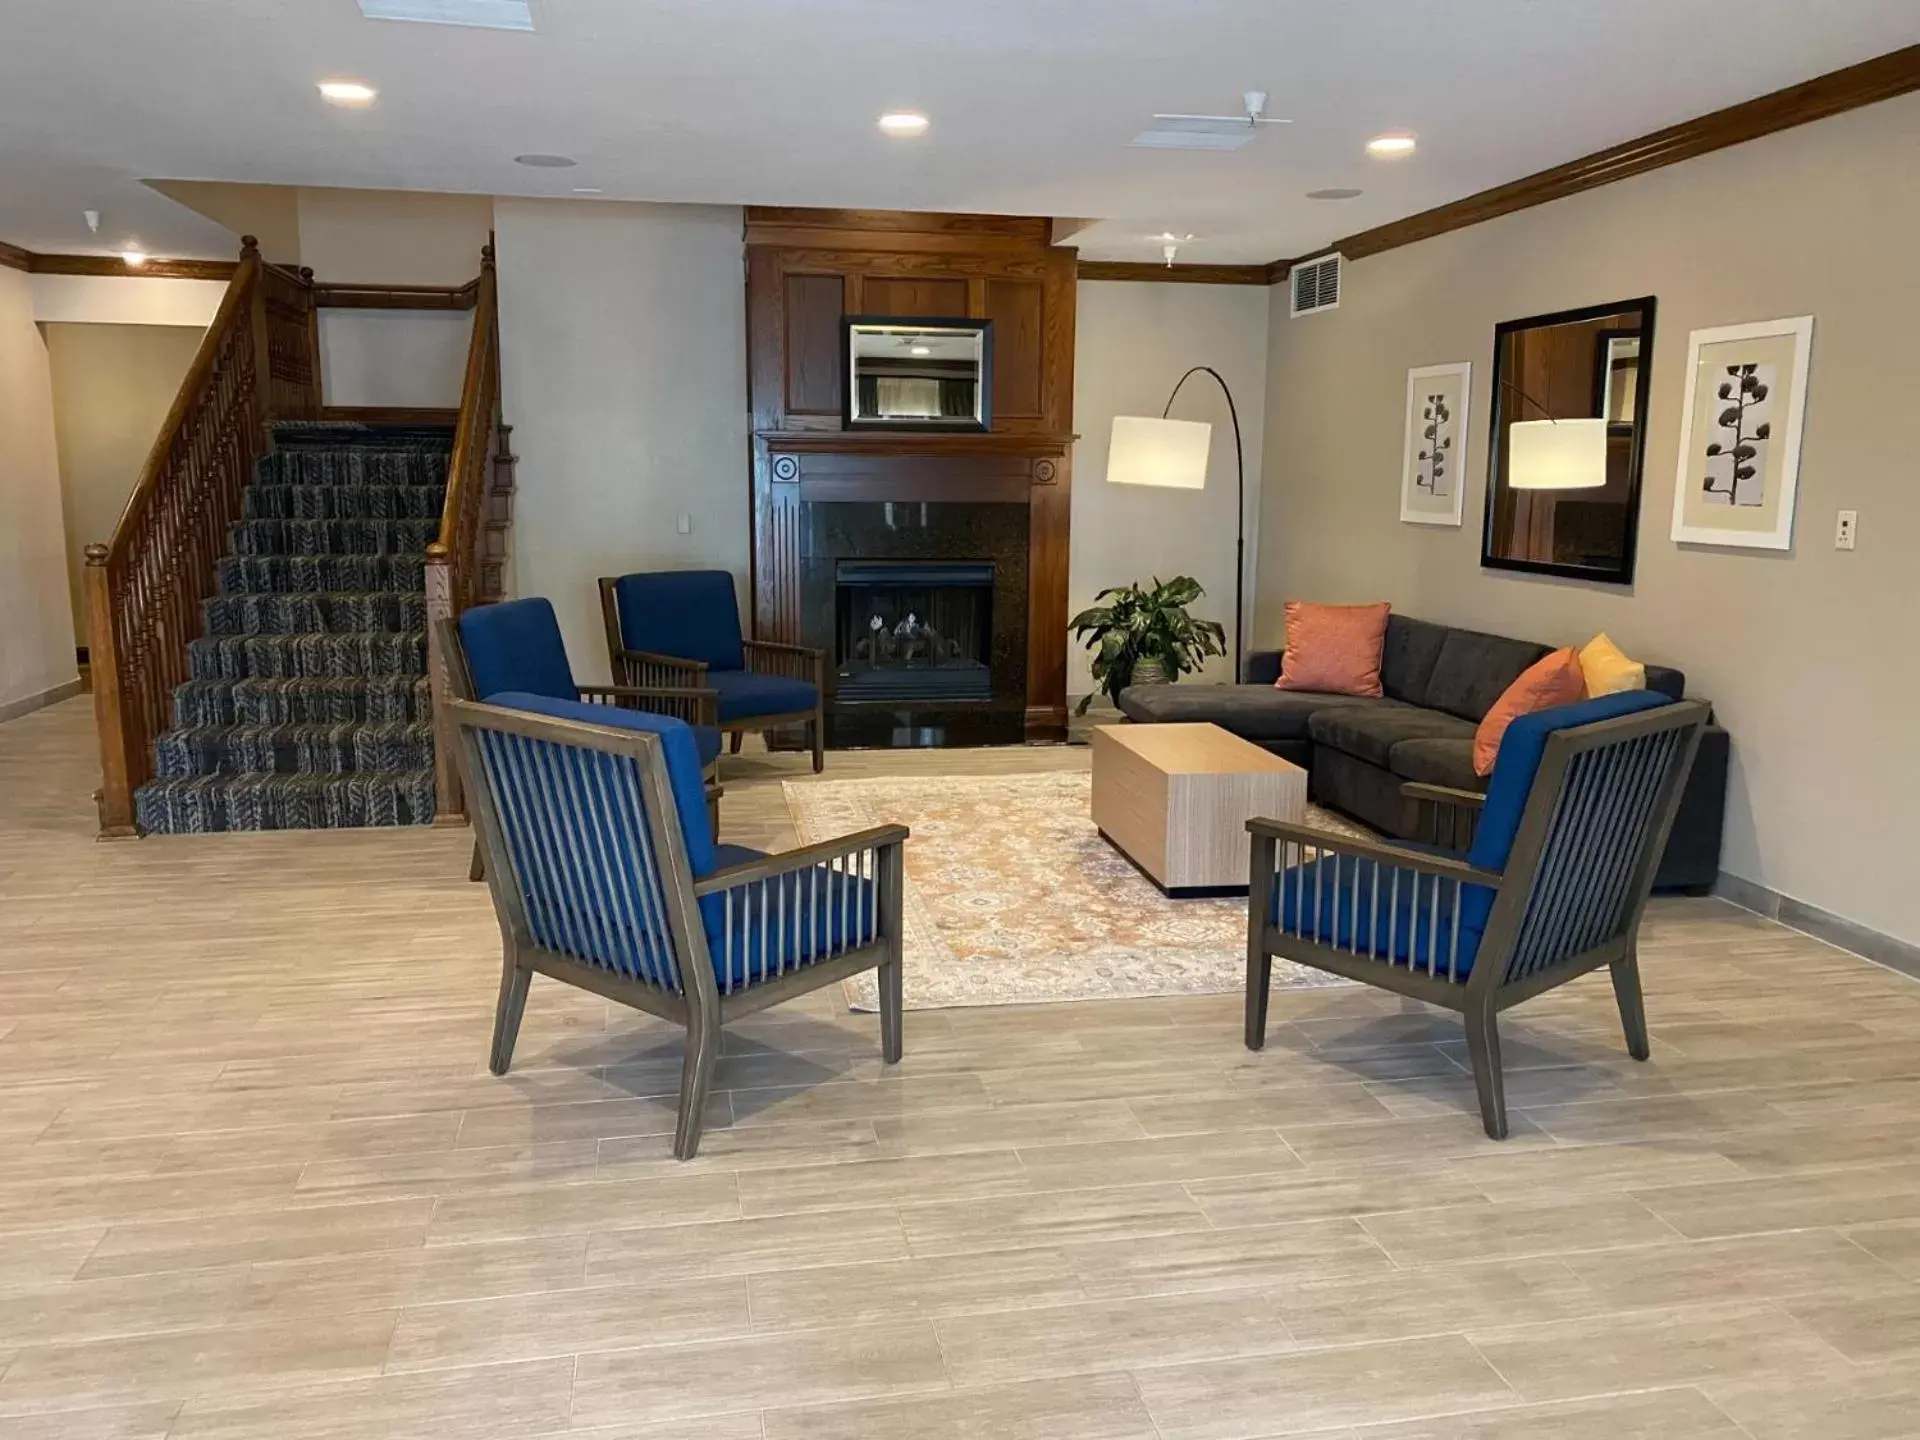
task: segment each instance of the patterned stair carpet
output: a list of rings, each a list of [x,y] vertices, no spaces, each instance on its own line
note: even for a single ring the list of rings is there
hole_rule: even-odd
[[[136,793],[136,821],[143,832],[169,834],[428,823],[434,814],[433,737],[426,664],[424,551],[438,533],[451,439],[447,431],[308,424],[276,428],[275,452],[263,458],[219,566],[219,593],[205,601],[205,634],[190,645],[190,680],[175,691],[173,724],[156,743],[156,778]]]

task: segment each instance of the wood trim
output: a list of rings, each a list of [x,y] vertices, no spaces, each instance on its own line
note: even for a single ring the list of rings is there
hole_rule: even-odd
[[[383,407],[326,405],[321,408],[320,419],[332,421],[349,421],[382,426],[437,426],[452,427],[458,423],[459,407]]]
[[[325,308],[461,311],[474,309],[478,296],[478,280],[459,286],[369,285],[322,284],[315,287],[315,306]]]
[[[997,432],[940,432],[933,434],[906,431],[772,430],[755,434],[773,452],[883,455],[1058,456],[1066,453],[1079,437],[1073,434],[1036,434]]]
[[[1728,107],[1432,209],[1346,237],[1307,254],[1268,267],[1276,284],[1297,263],[1336,251],[1352,260],[1370,256],[1603,186],[1791,128],[1920,90],[1920,45],[1915,45]]]
[[[31,269],[31,253],[23,248],[0,241],[0,266],[11,268],[25,272]]]
[[[748,245],[826,245],[847,249],[847,236],[885,236],[864,247],[856,242],[851,248],[918,248],[901,244],[906,237],[946,237],[950,247],[974,251],[995,248],[993,242],[1014,242],[1026,248],[1044,250],[1051,247],[1051,219],[1039,217],[986,214],[763,206],[747,206],[745,213],[745,240]],[[800,240],[787,238],[792,232],[804,232]],[[821,232],[835,232],[829,242]]]
[[[1271,265],[1177,264],[1170,266],[1148,262],[1131,262],[1080,260],[1077,265],[1077,280],[1082,281],[1119,281],[1153,283],[1184,283],[1262,286],[1272,284]]]
[[[30,273],[128,278],[167,278],[218,281],[224,283],[231,280],[237,268],[236,262],[219,260],[150,258],[140,266],[131,266],[117,256],[36,253],[21,251],[28,258],[25,267]]]

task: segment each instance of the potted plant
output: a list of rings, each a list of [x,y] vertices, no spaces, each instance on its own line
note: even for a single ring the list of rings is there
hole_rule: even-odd
[[[1105,589],[1096,596],[1096,605],[1081,612],[1070,623],[1076,639],[1083,639],[1092,653],[1091,674],[1103,692],[1115,700],[1130,684],[1169,683],[1181,674],[1197,671],[1207,656],[1226,654],[1224,628],[1217,622],[1192,618],[1185,607],[1203,596],[1202,586],[1190,576],[1179,576],[1163,584],[1156,577],[1148,590],[1135,585]],[[1082,698],[1076,712],[1084,715],[1093,697]]]

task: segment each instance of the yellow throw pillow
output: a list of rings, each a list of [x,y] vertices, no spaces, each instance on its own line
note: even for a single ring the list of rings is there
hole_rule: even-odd
[[[1603,632],[1579,652],[1579,663],[1585,679],[1588,699],[1615,693],[1646,688],[1646,670],[1644,664],[1632,660]]]

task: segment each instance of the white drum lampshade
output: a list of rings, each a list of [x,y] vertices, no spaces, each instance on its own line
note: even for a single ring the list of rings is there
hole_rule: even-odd
[[[1212,425],[1206,423],[1140,416],[1117,416],[1113,419],[1106,477],[1109,483],[1198,490],[1205,488]]]
[[[1561,490],[1603,487],[1607,482],[1607,421],[1599,418],[1515,422],[1508,427],[1508,486],[1525,490]]]

